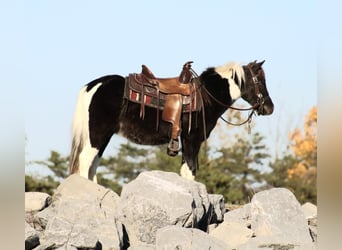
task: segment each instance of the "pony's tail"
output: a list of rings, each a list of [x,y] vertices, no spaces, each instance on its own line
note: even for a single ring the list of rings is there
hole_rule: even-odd
[[[86,91],[87,86],[84,86],[81,90],[79,94],[74,115],[72,126],[72,144],[71,148],[70,161],[69,172],[70,174],[79,173],[79,156],[83,149],[84,144],[87,140],[89,136],[88,125],[89,116],[88,111],[89,101],[87,97],[87,89]]]

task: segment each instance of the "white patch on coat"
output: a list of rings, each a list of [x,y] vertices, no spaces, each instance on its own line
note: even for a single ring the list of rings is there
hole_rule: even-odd
[[[238,64],[236,63],[227,63],[227,64],[220,66],[216,67],[215,70],[221,77],[227,79],[229,83],[229,89],[231,97],[233,100],[237,100],[241,95],[241,82],[245,80],[245,76],[243,68]],[[234,79],[236,75],[238,83],[237,81],[236,83]]]

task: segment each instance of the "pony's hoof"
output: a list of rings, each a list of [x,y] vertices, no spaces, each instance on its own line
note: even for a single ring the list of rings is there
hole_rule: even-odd
[[[167,153],[168,155],[173,157],[178,155],[178,153],[180,149],[180,145],[179,140],[171,139],[167,147]]]

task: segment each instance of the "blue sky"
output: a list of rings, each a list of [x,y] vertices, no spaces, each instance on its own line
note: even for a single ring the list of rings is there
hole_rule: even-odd
[[[302,127],[304,117],[311,107],[317,104],[317,19],[318,5],[316,1],[149,1],[61,1],[26,1],[21,8],[15,9],[20,19],[15,19],[8,13],[1,17],[5,29],[17,39],[13,41],[2,40],[3,45],[10,49],[4,51],[5,57],[10,59],[6,63],[4,82],[9,83],[14,79],[22,84],[24,91],[23,97],[26,144],[26,161],[47,159],[51,150],[56,150],[64,155],[68,155],[70,148],[70,128],[78,92],[83,85],[100,76],[108,74],[126,74],[140,71],[141,64],[147,64],[158,76],[172,76],[178,74],[184,61],[194,60],[193,68],[199,73],[209,66],[216,66],[232,61],[246,63],[255,60],[266,60],[264,66],[269,92],[275,104],[275,113],[268,117],[257,117],[255,129],[266,136],[268,145],[272,153],[279,152],[286,146],[288,133],[295,127]],[[105,153],[110,155],[120,140],[115,136]],[[18,48],[14,53],[22,55],[13,59],[13,48]],[[20,33],[13,31],[18,28],[23,29]]]

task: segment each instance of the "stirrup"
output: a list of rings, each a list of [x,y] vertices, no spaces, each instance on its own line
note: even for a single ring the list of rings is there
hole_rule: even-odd
[[[178,153],[181,149],[181,142],[180,137],[179,135],[177,139],[175,139],[171,138],[169,143],[167,147],[167,154],[170,156],[174,156],[178,155]]]

